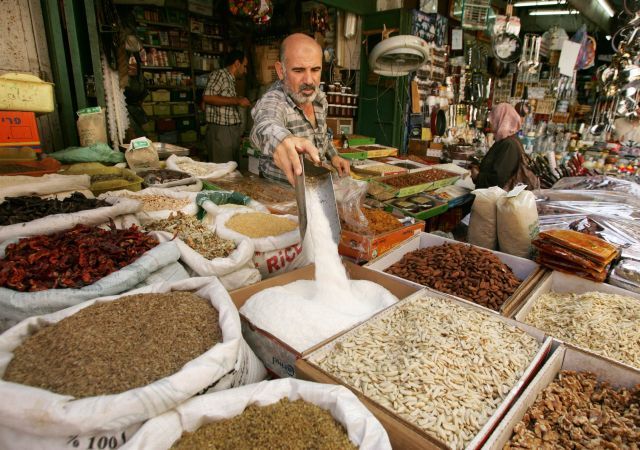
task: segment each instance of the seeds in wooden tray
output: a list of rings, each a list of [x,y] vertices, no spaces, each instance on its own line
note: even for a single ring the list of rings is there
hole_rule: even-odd
[[[513,273],[510,267],[501,262],[499,258],[490,251],[463,244],[447,243],[439,246],[428,247],[408,253],[399,261],[385,270],[386,272],[440,291],[458,296],[494,310],[498,311],[504,303],[515,291],[520,283]]]
[[[201,222],[195,216],[189,216],[179,211],[166,219],[155,221],[148,224],[144,227],[149,231],[164,231],[175,234],[191,248],[207,259],[222,258],[226,258],[235,250],[236,246],[233,241],[220,238],[214,232]]]
[[[191,200],[187,198],[175,198],[167,196],[157,195],[139,195],[124,193],[120,196],[140,201],[143,203],[143,211],[151,212],[151,211],[174,210],[179,210],[187,206],[191,203]]]
[[[204,425],[192,433],[186,433],[173,445],[172,450],[202,449],[215,450],[252,449],[276,449],[299,450],[313,449],[334,450],[353,449],[357,448],[349,439],[344,427],[332,417],[329,412],[311,403],[301,400],[290,401],[287,397],[278,402],[267,406],[250,405],[238,416]]]
[[[597,292],[589,292],[581,294],[550,292],[539,297],[530,311],[523,320],[561,340],[589,349],[595,353],[640,368],[640,300],[619,295]]]
[[[294,230],[298,227],[297,223],[287,218],[259,212],[254,213],[243,213],[237,214],[232,217],[226,222],[226,226],[232,230],[252,238],[259,238],[271,236],[277,236]]]
[[[407,174],[387,177],[381,180],[382,183],[398,188],[413,186],[432,182],[454,177],[456,176],[456,174],[438,169],[431,169]]]
[[[530,363],[540,347],[536,339],[517,328],[504,322],[497,315],[462,306],[445,299],[430,298],[426,292],[403,301],[340,338],[332,349],[310,356],[312,362],[384,407],[416,426],[436,436],[451,448],[458,449],[466,447],[504,400]]]
[[[503,449],[550,449],[563,448],[636,449],[640,440],[640,386],[630,389],[614,389],[607,383],[598,382],[595,374],[588,372],[561,371],[552,383],[539,393],[534,404],[528,409],[523,418],[514,428],[514,433]]]
[[[3,376],[4,380],[36,387],[78,398],[119,393],[146,385],[175,373],[188,362],[207,351],[222,339],[218,320],[218,313],[209,301],[189,292],[171,292],[162,294],[138,294],[107,302],[98,303],[85,308],[53,325],[38,330],[14,350],[14,355]]]

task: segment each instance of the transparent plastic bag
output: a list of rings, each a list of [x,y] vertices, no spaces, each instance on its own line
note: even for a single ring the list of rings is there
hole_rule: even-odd
[[[627,247],[640,244],[640,225],[634,221],[630,220],[594,215],[576,213],[572,214],[539,215],[539,223],[540,231],[545,231],[553,229],[568,229],[594,235],[612,244],[623,247]]]
[[[368,186],[367,182],[356,180],[350,177],[343,177],[335,180],[333,184],[335,197],[339,215],[341,220],[352,229],[366,231],[368,227],[368,221],[362,210],[367,192]]]
[[[586,177],[566,177],[561,179],[553,185],[552,190],[591,190],[614,191],[618,193],[624,193],[632,195],[636,197],[640,197],[640,185],[635,182],[616,178],[604,175]]]

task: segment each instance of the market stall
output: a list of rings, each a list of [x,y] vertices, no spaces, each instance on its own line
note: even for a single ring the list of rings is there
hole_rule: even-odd
[[[199,448],[218,441],[237,448],[479,449],[559,447],[634,448],[640,440],[638,384],[640,380],[640,193],[638,155],[640,14],[629,1],[616,8],[626,22],[615,30],[591,9],[578,11],[576,24],[536,22],[536,10],[577,12],[573,3],[535,6],[474,0],[420,2],[420,8],[348,5],[337,2],[220,2],[199,0],[186,2],[105,2],[94,12],[104,65],[95,104],[80,103],[74,135],[80,145],[43,145],[36,114],[48,114],[55,95],[47,83],[11,78],[9,83],[32,83],[34,104],[3,98],[8,81],[0,76],[0,394],[0,447],[10,449],[120,448],[125,449]],[[231,161],[215,162],[205,150],[210,113],[200,108],[212,72],[224,68],[225,57],[242,46],[249,58],[234,83],[238,98],[257,101],[278,76],[279,43],[291,31],[308,35],[322,48],[321,81],[314,92],[327,102],[320,142],[334,148],[342,165],[300,158],[302,172],[292,184],[276,180],[265,163],[278,160],[253,137],[250,114],[241,114],[242,145]],[[148,121],[130,127],[144,114]]]

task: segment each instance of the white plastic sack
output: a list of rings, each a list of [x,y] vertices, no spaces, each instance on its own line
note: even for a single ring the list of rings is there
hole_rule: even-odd
[[[259,270],[253,267],[253,263],[252,261],[246,266],[236,271],[220,277],[220,280],[224,287],[230,292],[237,289],[254,284],[262,280],[261,274]]]
[[[531,242],[538,234],[539,229],[538,216],[535,197],[533,192],[525,190],[513,196],[509,196],[518,188],[516,188],[505,196],[498,199],[497,206],[497,216],[498,238],[500,249],[502,252],[525,258],[529,258],[532,250]]]
[[[79,224],[94,226],[100,225],[116,218],[122,215],[136,213],[143,207],[139,201],[126,198],[105,198],[106,202],[112,205],[94,209],[80,211],[73,213],[52,215],[28,222],[0,227],[0,242],[19,237],[25,237],[43,234],[51,234],[69,229]]]
[[[256,362],[246,356],[246,347],[242,351],[243,342],[239,315],[227,292],[215,277],[205,278],[194,278],[174,283],[162,283],[129,292],[124,295],[177,290],[196,290],[196,294],[210,300],[219,313],[219,321],[224,340],[183,366],[177,373],[147,385],[118,394],[76,399],[41,389],[0,380],[0,448],[40,450],[61,449],[116,448],[131,439],[131,435],[144,421],[170,410],[200,392],[218,388],[217,383],[229,385],[228,374],[233,374],[237,383],[253,383],[263,379],[266,373],[262,365],[249,367],[240,375],[235,369],[243,364],[250,365]],[[0,336],[0,374],[4,372],[13,355],[12,351],[22,343],[27,337],[41,328],[57,322],[94,303],[111,301],[122,296],[112,296],[85,302],[79,305],[49,315],[30,318]],[[97,440],[106,435],[107,446],[99,447]],[[244,361],[239,365],[239,357],[245,357]]]
[[[205,201],[202,205],[202,207],[206,212],[203,222],[215,227],[217,216],[226,212],[235,212],[239,211],[256,212],[270,213],[269,209],[261,203],[252,199],[247,205],[227,204],[218,205],[211,201]]]
[[[254,249],[253,243],[247,238],[240,241],[236,241],[237,247],[227,258],[221,258],[207,259],[187,245],[185,242],[178,238],[174,239],[174,237],[171,233],[162,231],[153,231],[149,233],[154,236],[161,242],[167,242],[172,241],[176,243],[181,254],[180,258],[191,270],[199,276],[222,276],[233,272],[243,267],[252,260]]]
[[[255,266],[260,272],[263,279],[299,268],[309,264],[308,252],[304,252],[300,240],[299,228],[279,235],[260,238],[250,238],[255,247],[254,262]],[[242,239],[247,239],[247,236],[226,227],[226,222],[235,215],[256,212],[252,210],[233,210],[220,213],[216,219],[216,232],[220,237],[238,242]],[[298,222],[298,216],[284,215],[282,217]]]
[[[211,180],[223,177],[233,172],[237,168],[237,163],[234,161],[223,163],[209,163],[199,162],[187,157],[172,155],[166,160],[166,166],[168,169],[181,171],[197,177],[201,179]],[[191,169],[185,166],[185,164],[197,164],[204,170],[200,171]]]
[[[293,401],[302,399],[329,411],[335,419],[344,426],[351,441],[362,450],[372,449],[379,450],[392,449],[387,434],[379,422],[362,404],[353,393],[343,386],[316,383],[289,378],[261,382],[260,383],[204,396],[190,400],[179,406],[174,410],[157,417],[147,422],[122,449],[131,450],[144,450],[148,449],[165,450],[170,448],[181,436],[184,432],[192,432],[207,423],[234,417],[242,413],[249,405],[256,404],[260,406],[270,405],[286,397]]]
[[[146,195],[150,195],[166,197],[176,199],[187,199],[191,202],[184,207],[176,210],[145,211],[141,208],[136,214],[141,224],[143,225],[154,221],[166,219],[175,212],[178,211],[190,216],[195,216],[199,210],[195,200],[197,193],[193,192],[177,192],[169,189],[157,188],[148,188],[137,192],[133,192],[126,190],[113,191],[107,192],[98,197],[104,199],[111,197],[122,198],[127,198],[142,197]]]
[[[70,175],[46,174],[40,177],[24,176],[0,176],[0,201],[3,201],[5,197],[26,196],[41,196],[63,192],[85,191],[90,189],[90,175]]]
[[[468,243],[492,250],[496,250],[498,241],[497,234],[497,203],[498,199],[505,195],[506,191],[496,186],[485,189],[478,189],[471,192],[476,195],[472,206],[469,226],[468,231]]]
[[[180,262],[175,262],[166,266],[165,266],[149,275],[144,281],[135,286],[136,289],[159,283],[170,283],[192,278]]]
[[[77,304],[84,301],[107,295],[113,295],[130,290],[146,279],[153,273],[168,265],[178,261],[180,253],[175,243],[171,242],[162,243],[146,252],[131,264],[91,284],[78,289],[54,289],[32,292],[22,292],[0,287],[0,332],[24,319],[34,316],[52,313]],[[4,257],[5,249],[12,241],[8,241],[0,245],[0,257]]]
[[[79,193],[85,196],[85,198],[91,199],[95,198],[95,197],[92,191],[83,189],[84,190],[78,190],[58,192],[59,193],[40,195],[41,198],[45,199],[49,199],[51,198],[59,200],[63,200],[68,197],[75,193]]]

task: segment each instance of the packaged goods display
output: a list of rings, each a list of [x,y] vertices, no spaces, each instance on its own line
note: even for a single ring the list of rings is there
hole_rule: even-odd
[[[270,214],[258,212],[250,213],[233,215],[226,223],[226,226],[230,229],[237,232],[252,238],[261,238],[271,236],[277,236],[294,230],[298,227],[297,223],[289,219]]]
[[[178,211],[167,219],[152,222],[145,225],[146,231],[166,231],[178,237],[183,241],[191,248],[207,259],[220,258],[224,258],[230,255],[236,249],[236,244],[232,241],[220,238],[209,228],[193,216],[189,216]]]
[[[55,214],[59,214],[72,213],[85,210],[98,208],[111,205],[102,200],[92,199],[88,199],[82,194],[77,192],[62,200],[54,199],[43,199],[39,197],[30,196],[8,197],[0,204],[0,225],[8,225],[27,222]]]
[[[490,251],[464,244],[451,244],[447,243],[439,246],[428,247],[408,253],[399,261],[385,270],[386,272],[440,291],[458,296],[491,309],[498,311],[503,304],[515,291],[521,282],[515,276],[510,268],[502,262]]]
[[[285,398],[276,403],[264,406],[250,405],[239,415],[233,418],[214,422],[204,425],[194,432],[185,434],[172,446],[172,450],[184,450],[205,447],[211,449],[252,448],[283,448],[300,450],[309,448],[332,449],[353,449],[357,448],[350,440],[343,426],[334,419],[329,412],[311,403],[301,400],[291,401]]]
[[[321,349],[309,357],[311,361],[327,372],[417,427],[437,437],[451,448],[458,449],[465,448],[504,400],[534,358],[540,347],[539,342],[532,336],[491,314],[459,305],[445,299],[430,298],[428,293],[423,292],[396,305],[340,338],[329,350]]]
[[[17,348],[2,378],[7,381],[23,384],[78,398],[119,393],[148,384],[175,373],[185,364],[214,346],[222,337],[218,321],[218,314],[209,301],[189,292],[171,292],[162,294],[140,294],[123,297],[114,301],[94,304],[30,336]]]
[[[112,223],[109,229],[104,229],[82,225],[77,225],[69,230],[48,235],[40,235],[22,239],[6,247],[4,256],[0,261],[0,286],[19,291],[35,292],[48,289],[77,288],[88,285],[128,265],[140,257],[145,252],[158,245],[158,240],[138,230],[135,225],[128,229],[118,230]]]
[[[639,387],[631,389],[614,389],[607,383],[598,381],[595,374],[587,372],[561,371],[555,380],[540,393],[521,421],[517,423],[511,438],[503,449],[536,448],[634,448],[640,440],[640,396]]]
[[[599,292],[589,292],[581,294],[561,293],[550,292],[536,299],[533,307],[523,320],[559,339],[590,350],[600,355],[640,368],[640,316],[639,311],[640,301],[634,298]]]

